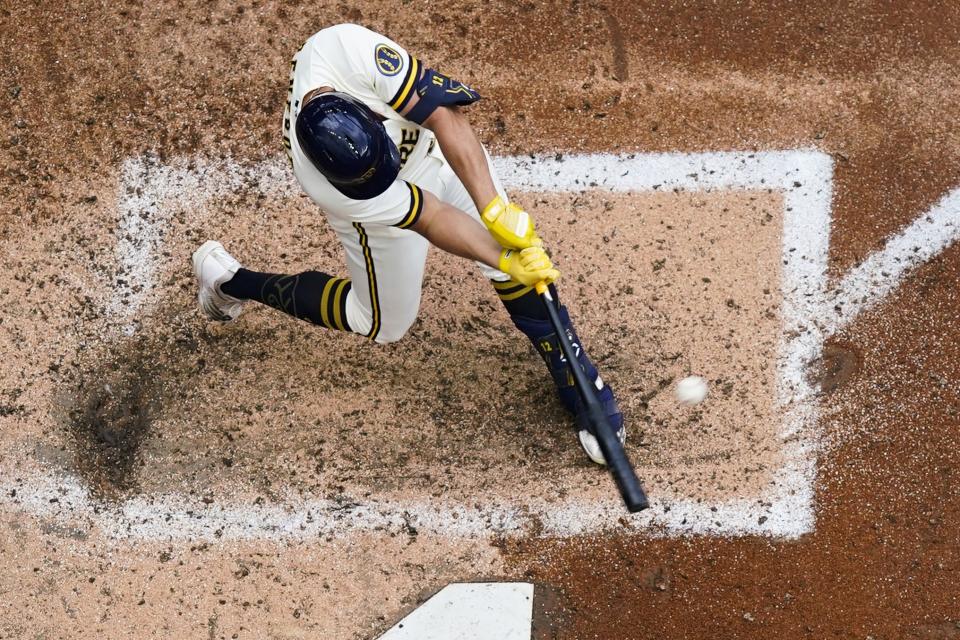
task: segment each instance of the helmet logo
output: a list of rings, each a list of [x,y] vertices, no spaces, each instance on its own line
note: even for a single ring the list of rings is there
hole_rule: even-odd
[[[403,65],[403,61],[401,55],[391,47],[385,44],[381,44],[376,47],[375,54],[376,65],[381,73],[386,76],[393,76],[399,73]]]

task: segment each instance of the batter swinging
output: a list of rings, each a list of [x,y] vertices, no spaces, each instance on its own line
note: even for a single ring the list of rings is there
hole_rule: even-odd
[[[539,281],[551,283],[560,276],[545,252],[529,214],[510,201],[495,177],[487,155],[460,108],[481,98],[476,91],[429,68],[390,39],[357,25],[343,24],[324,29],[310,37],[292,60],[289,91],[283,122],[283,141],[300,185],[325,214],[346,251],[349,279],[313,271],[290,275],[248,271],[216,241],[205,242],[193,255],[201,309],[211,320],[228,321],[236,318],[250,299],[327,328],[358,333],[381,344],[399,340],[414,322],[419,306],[426,254],[430,243],[451,254],[476,261],[483,275],[490,280],[517,328],[529,338],[549,368],[564,407],[576,418],[580,443],[593,462],[605,463],[535,287]],[[622,416],[610,387],[605,385],[583,348],[564,307],[560,307],[562,321],[577,351],[579,364],[594,382],[611,424],[622,442],[625,438]]]

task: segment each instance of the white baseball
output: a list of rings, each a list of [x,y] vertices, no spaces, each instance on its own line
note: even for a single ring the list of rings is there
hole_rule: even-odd
[[[708,393],[708,386],[707,382],[703,377],[697,376],[689,376],[680,380],[676,385],[675,392],[678,400],[682,405],[689,406],[695,406],[704,400]]]

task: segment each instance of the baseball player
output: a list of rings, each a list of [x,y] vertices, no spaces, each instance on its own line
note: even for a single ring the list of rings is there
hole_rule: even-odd
[[[454,255],[475,261],[503,303],[515,326],[528,337],[549,368],[563,405],[577,421],[579,441],[592,461],[605,463],[535,286],[560,277],[544,250],[529,214],[509,199],[494,174],[487,154],[460,108],[481,98],[475,90],[430,68],[389,38],[357,25],[341,24],[320,31],[309,38],[292,60],[289,90],[283,121],[283,142],[300,185],[323,212],[345,249],[349,278],[311,271],[290,275],[245,270],[217,241],[207,241],[192,255],[201,310],[212,320],[229,321],[238,317],[248,301],[256,301],[326,328],[357,333],[380,344],[399,340],[413,323],[418,312],[426,256],[430,243]],[[578,353],[578,362],[598,388],[598,395],[621,441],[625,439],[623,420],[613,394],[587,356],[564,307],[560,306],[561,319]],[[554,284],[550,291],[558,301]]]

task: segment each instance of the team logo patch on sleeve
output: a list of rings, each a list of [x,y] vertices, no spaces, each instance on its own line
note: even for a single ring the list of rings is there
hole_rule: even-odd
[[[403,60],[401,55],[391,47],[385,44],[381,44],[376,47],[375,54],[376,65],[381,73],[386,76],[393,76],[398,74],[403,66]]]

